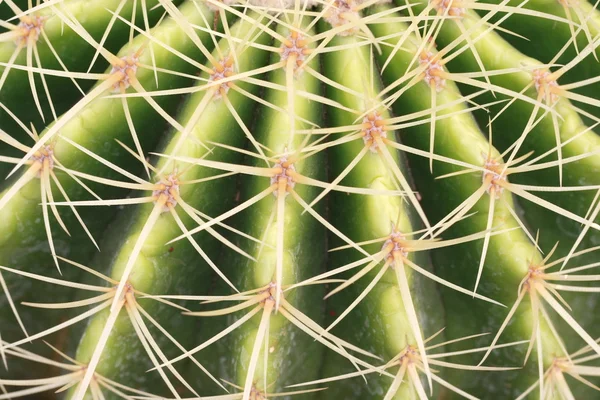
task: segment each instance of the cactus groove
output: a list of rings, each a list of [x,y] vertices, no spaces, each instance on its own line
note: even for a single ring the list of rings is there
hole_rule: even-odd
[[[600,120],[600,10],[593,0],[0,0],[0,398],[87,400],[160,399],[263,400],[270,398],[374,400],[427,399],[591,399],[600,397]]]

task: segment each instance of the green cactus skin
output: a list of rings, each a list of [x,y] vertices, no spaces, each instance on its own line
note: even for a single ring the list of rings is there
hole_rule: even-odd
[[[0,400],[16,398],[85,400],[156,399],[264,400],[268,398],[329,399],[590,399],[598,397],[600,315],[596,311],[599,297],[600,199],[598,63],[600,20],[596,4],[583,0],[396,1],[332,0],[326,2],[238,0],[0,0],[0,178],[0,257],[0,360]],[[19,8],[50,16],[43,27],[68,71],[57,62],[44,38],[18,54],[11,23],[22,23],[19,32],[37,32],[30,19],[12,19]],[[65,165],[103,199],[95,199],[61,168]],[[102,251],[98,253],[71,207],[75,207]],[[9,294],[31,338],[26,338],[9,303]],[[38,50],[45,78],[33,68]],[[556,56],[576,33],[578,42]],[[50,171],[61,181],[62,195]]]
[[[595,151],[600,144],[598,136],[585,125],[567,99],[559,98],[554,108],[557,112],[556,122],[560,135],[560,143],[568,143],[561,148],[562,158],[566,159]],[[539,62],[518,52],[498,35],[491,32],[480,39],[475,45],[483,63],[487,69],[506,69],[524,66],[533,69],[538,65],[543,68]],[[516,141],[528,123],[534,107],[520,102],[511,106],[497,118],[493,128],[497,131],[495,142],[503,152]],[[598,185],[597,173],[599,156],[595,154],[591,156],[573,163],[565,163],[562,169],[562,185],[567,186]],[[546,115],[527,136],[519,155],[532,151],[536,154],[542,154],[556,147],[557,142],[553,119],[550,115]],[[595,194],[594,190],[586,192],[566,193],[562,196],[542,194],[542,197],[550,200],[562,207],[579,215],[586,215]],[[551,168],[527,174],[516,174],[513,179],[518,183],[543,186],[550,186],[559,182],[559,168]],[[532,73],[520,72],[490,78],[492,83],[504,88],[519,92],[532,83]],[[451,63],[454,70],[469,71],[478,68],[474,58],[465,52]],[[446,43],[460,35],[460,31],[453,23],[445,23],[442,29],[441,43]],[[571,222],[566,218],[561,218],[559,223],[569,236],[574,236],[579,229],[577,222]],[[541,235],[540,239],[544,247],[551,248],[559,238],[550,233],[554,230],[549,230],[547,235]],[[598,242],[597,233],[591,230],[586,237],[588,246]],[[527,215],[535,209],[528,201],[522,201]],[[534,99],[538,94],[533,86],[525,94]],[[551,161],[556,159],[556,152],[542,160]],[[488,117],[479,115],[481,124],[487,123]],[[473,24],[470,19],[465,19],[464,23],[467,28]],[[483,28],[479,28],[472,36],[476,38]],[[533,229],[539,229],[535,222],[530,220]],[[534,218],[535,221],[543,221],[547,218]],[[465,87],[467,93],[474,89]],[[486,96],[484,100],[491,100],[491,96]]]
[[[514,301],[518,284],[525,275],[532,256],[540,257],[524,235],[516,230],[491,237],[482,278],[481,293],[509,305]],[[435,150],[437,154],[475,165],[483,163],[489,150],[489,144],[469,114],[459,114],[436,122]],[[481,185],[481,176],[471,174],[435,181],[420,175],[418,171],[427,171],[427,160],[421,157],[409,157],[418,186],[429,214],[439,220],[478,189]],[[467,289],[473,286],[482,249],[482,241],[475,241],[451,248],[432,251],[437,274],[453,282],[462,282]],[[490,331],[504,319],[507,310],[481,302],[472,303],[470,299],[444,288],[442,292],[443,302],[457,308],[470,307],[473,311],[468,318],[461,317],[461,323],[450,324],[445,332],[450,337],[463,337],[479,330]],[[512,389],[506,387],[496,374],[483,375],[474,382],[461,371],[451,373],[464,378],[454,377],[465,381],[460,386],[470,393],[478,395],[492,389],[500,397],[509,396]],[[473,209],[477,214],[454,226],[443,237],[460,237],[486,229],[489,200],[483,197]],[[403,101],[397,104],[397,112],[411,113],[431,107],[428,99],[418,93],[429,89],[424,81],[407,90]],[[426,124],[406,129],[402,137],[405,144],[425,151],[429,148],[429,128]],[[499,200],[495,205],[494,224],[507,228],[518,226],[506,206],[515,207],[507,192],[501,195],[507,205]],[[392,82],[408,67],[413,54],[398,52],[383,75],[384,81]],[[508,333],[506,341],[514,341],[528,336],[531,329],[527,312],[523,312],[511,326],[512,333]],[[447,81],[443,90],[437,94],[437,105],[454,104],[461,96],[456,87]],[[433,162],[434,175],[440,176],[457,170],[445,163]],[[490,365],[515,363],[515,350],[511,349],[511,354],[491,360]],[[402,29],[402,26],[379,25],[375,33],[383,37],[393,29]],[[458,110],[466,106],[458,104],[440,112],[440,116]],[[475,347],[484,346],[489,339],[485,337],[476,340]],[[464,276],[464,269],[472,269],[469,278]],[[479,355],[474,355],[470,361],[477,364]],[[453,315],[446,314],[447,325]],[[506,249],[510,249],[511,257],[506,257]],[[504,378],[513,381],[515,374]],[[535,377],[536,372],[529,371],[530,377]],[[390,56],[384,51],[382,60]],[[499,154],[493,149],[494,158]],[[522,378],[524,371],[518,371]]]
[[[130,27],[122,21],[114,17],[112,13],[120,8],[119,15],[127,21],[132,19],[133,1],[123,2],[119,0],[73,0],[64,3],[61,8],[64,14],[73,16],[97,43],[101,42],[107,51],[116,52],[124,45],[129,37]],[[86,71],[97,51],[93,48],[57,15],[52,15],[52,9],[41,9],[37,15],[48,18],[43,22],[43,33],[49,38],[50,46],[41,33],[35,45],[43,68],[63,71],[63,67],[54,54],[55,51],[65,68],[70,71]],[[36,91],[45,117],[43,120],[34,102],[27,71],[12,68],[7,74],[1,87],[0,101],[22,121],[31,121],[39,132],[54,119],[43,84],[39,76],[35,77]],[[78,88],[67,77],[45,76],[49,93],[60,93],[51,99],[57,117],[67,111],[81,95]],[[27,137],[5,110],[0,109],[0,121],[3,129],[21,141],[28,141]],[[0,43],[0,62],[8,64],[17,48],[14,40]],[[153,26],[161,15],[157,10],[149,10],[159,2],[155,0],[146,0],[148,26]],[[100,73],[106,69],[108,62],[100,55],[90,72]],[[138,26],[144,30],[145,21],[141,5],[137,3],[135,20]],[[25,45],[14,61],[18,65],[27,66],[27,46]],[[85,92],[93,85],[94,80],[78,80],[78,86]],[[7,165],[1,164],[0,172],[4,177],[8,172]],[[114,19],[110,32],[102,41],[105,32],[112,19]],[[27,10],[27,0],[21,4],[17,3],[21,10]],[[7,20],[15,14],[7,13],[2,18]],[[0,66],[0,76],[5,73],[5,67]],[[18,24],[18,19],[10,23]],[[35,58],[32,54],[32,59],[35,64]],[[8,7],[5,3],[1,7]],[[12,155],[17,156],[18,152]]]
[[[325,244],[324,228],[309,214],[301,215],[304,208],[289,194],[285,195],[283,214],[283,232],[279,232],[278,194],[268,196],[239,215],[241,228],[265,243],[259,244],[250,242],[244,247],[256,260],[243,259],[237,255],[225,259],[229,274],[235,277],[236,286],[242,292],[268,286],[276,277],[278,245],[277,237],[283,234],[283,286],[301,282],[321,272],[324,266]],[[297,331],[293,324],[287,320],[284,314],[273,312],[269,321],[268,339],[261,347],[253,387],[260,392],[283,392],[285,385],[317,378],[321,359],[322,346],[307,335]],[[291,152],[290,161],[294,158],[293,152],[301,150],[306,135],[290,136],[290,120],[287,114],[263,106],[253,130],[256,140],[277,154]],[[231,382],[244,387],[257,334],[260,328],[262,311],[233,333],[223,345],[228,348],[223,376],[231,377]],[[323,316],[322,297],[324,292],[308,287],[291,290],[283,294],[283,298],[320,325]],[[321,153],[293,164],[297,173],[319,179],[325,178],[325,154]],[[319,107],[311,101],[295,95],[295,112],[298,118],[319,123]],[[242,202],[253,197],[270,185],[268,177],[253,177],[242,184],[240,190]],[[305,72],[295,78],[294,89],[318,94],[320,89],[319,81]],[[263,95],[266,100],[285,109],[288,102],[288,93],[277,90],[268,90]],[[316,196],[316,189],[298,182],[293,188],[303,200],[309,202]],[[267,80],[279,85],[286,85],[286,70],[279,69],[269,73]],[[254,166],[265,167],[265,161],[254,158],[250,161]],[[309,127],[308,123],[295,122],[295,130],[305,129]],[[265,351],[269,354],[266,374],[264,368]],[[285,29],[278,29],[286,38],[290,32]],[[309,64],[317,68],[317,59]],[[226,322],[229,326],[234,319],[229,317]],[[317,207],[316,211],[322,213],[324,207]],[[271,63],[278,61],[272,58]]]
[[[406,346],[416,344],[394,271],[390,266],[363,301],[332,331],[345,340],[355,343],[381,357],[384,364],[404,350]],[[350,236],[356,243],[389,236],[394,225],[396,230],[407,233],[415,230],[410,220],[411,214],[398,197],[349,195],[335,192],[332,196],[332,204],[336,205],[332,215],[332,222]],[[332,79],[350,89],[363,94],[362,99],[328,86],[328,95],[348,107],[362,112],[373,106],[376,93],[380,88],[376,76],[370,76],[369,54],[367,47],[358,47],[324,55],[324,70]],[[346,177],[343,182],[350,182],[354,185],[376,189],[393,190],[398,184],[382,157],[369,149],[361,160]],[[335,382],[322,397],[348,398],[355,395],[365,399],[383,398],[392,381],[388,376],[370,376],[368,387],[359,377],[349,381]],[[407,280],[424,333],[433,334],[436,326],[441,320],[442,316],[435,312],[435,299],[422,300],[423,290],[427,290],[427,283],[409,268],[406,268]],[[332,323],[360,294],[382,269],[380,264],[353,286],[328,299],[327,309],[331,312],[327,323]],[[366,146],[361,139],[330,149],[331,177],[337,177]],[[323,377],[333,376],[352,371],[344,360],[338,357],[326,359]],[[356,116],[344,110],[331,109],[330,123],[337,126],[351,125]],[[356,256],[350,256],[348,250],[331,254],[330,270],[357,261]],[[396,400],[415,394],[414,389],[406,385],[394,395]],[[338,38],[331,41],[330,46],[337,46],[357,42],[355,37]],[[369,254],[376,254],[381,250],[382,242],[365,247]],[[402,172],[406,174],[405,161],[400,159],[399,154],[392,150],[391,154],[394,160],[402,166]],[[409,257],[418,264],[424,258],[413,252]],[[357,273],[360,267],[342,276],[347,279]],[[388,113],[381,113],[382,118],[389,118]],[[393,140],[395,132],[386,133]],[[425,304],[432,307],[425,311]]]
[[[40,180],[33,177],[0,212],[4,220],[0,243],[1,252],[0,264],[9,267],[27,266],[26,271],[59,278],[60,276],[52,259],[48,260],[49,250],[47,236],[41,216],[40,201]],[[105,98],[96,100],[87,106],[84,112],[68,122],[61,132],[61,136],[116,164],[127,170],[142,171],[140,163],[133,159],[114,139],[120,140],[129,146],[133,144],[120,99]],[[73,231],[74,237],[70,238],[56,226],[52,231],[55,248],[65,257],[85,263],[96,250],[92,242],[83,231],[71,210],[65,208],[60,214],[67,227]],[[127,100],[132,117],[137,121],[136,131],[145,133],[139,137],[143,147],[154,148],[165,129],[164,122],[145,100],[140,98]],[[106,168],[65,140],[58,139],[53,148],[55,157],[67,168],[84,171],[99,177],[119,179],[120,175]],[[49,295],[57,302],[70,300],[73,292],[64,288],[33,285],[17,285],[12,274],[7,274],[5,278],[15,302],[26,301],[40,302],[46,300]],[[173,22],[165,21],[154,33],[155,37],[197,57],[198,51]],[[101,218],[94,218],[95,211],[79,208],[82,219],[88,224],[90,231],[95,238],[99,238],[116,211],[112,208],[105,211]],[[63,319],[64,315],[54,314],[53,319],[47,320],[48,312],[33,310],[24,322],[30,334],[42,331],[52,325],[51,321]],[[155,52],[157,66],[191,73],[192,67],[181,59],[171,57],[169,51],[156,47]],[[85,189],[59,169],[56,174],[64,189],[71,199],[85,197]],[[159,88],[179,87],[187,83],[184,78],[175,75],[159,74]],[[91,187],[104,199],[125,195],[125,190],[106,186],[94,186],[92,181]],[[150,71],[140,69],[137,76],[140,83],[150,90],[154,90],[154,74]],[[15,341],[24,337],[17,324],[2,329],[5,339]],[[135,41],[123,48],[119,54],[124,56],[136,51],[144,42],[144,37],[138,37]],[[12,312],[3,296],[1,300],[3,318],[8,321]],[[77,279],[77,270],[70,268],[65,271],[67,279]],[[159,98],[157,102],[172,110],[175,105]],[[149,52],[139,59],[144,63],[151,63]],[[195,8],[188,6],[188,11],[195,13],[198,22],[202,21]],[[60,192],[54,187],[55,199],[60,200]],[[68,245],[72,239],[76,245]],[[9,190],[9,186],[4,189],[4,194]]]
[[[555,126],[551,116],[546,115],[528,135],[518,155],[533,151],[539,155],[556,148],[556,130],[560,132],[560,143],[568,143],[561,148],[561,159],[574,158],[600,148],[600,140],[597,134],[586,125],[574,106],[580,107],[580,103],[572,103],[560,96],[554,107],[558,115]],[[582,234],[580,224],[568,218],[546,210],[528,201],[520,201],[525,218],[532,231],[540,231],[539,245],[543,249],[550,249],[558,242],[557,257],[564,257],[574,251],[597,246],[599,239],[597,230],[591,229]],[[484,64],[489,69],[504,69],[517,67],[521,65],[542,65],[537,61],[518,52],[497,34],[488,33],[475,45]],[[513,144],[529,121],[533,106],[520,102],[509,107],[494,123],[494,142],[503,152]],[[599,155],[595,153],[583,159],[562,165],[562,186],[598,185]],[[540,193],[540,197],[578,215],[587,215],[589,211],[594,212],[591,217],[598,221],[597,206],[594,201],[597,189],[582,192]],[[559,186],[561,173],[557,167],[521,174],[514,174],[513,181],[519,184],[545,186]],[[533,80],[529,72],[520,72],[490,78],[496,85],[519,92]],[[595,338],[599,333],[597,315],[583,311],[574,315],[578,321],[588,327],[588,332]],[[597,294],[578,296],[565,292],[564,297],[575,311],[574,302],[593,308],[599,301]],[[465,52],[452,63],[453,70],[470,71],[478,67],[473,57]],[[457,37],[461,32],[452,24],[444,24],[444,38]],[[581,265],[598,261],[595,253],[579,256],[576,262]],[[537,96],[536,88],[531,88],[525,93],[533,99]],[[487,123],[488,116],[475,113],[481,124]],[[558,320],[561,335],[566,336],[569,328],[560,326],[562,322]],[[577,81],[594,75],[577,72]],[[556,160],[557,156],[555,152],[542,160],[546,162]],[[486,93],[484,100],[491,101],[493,97]],[[572,337],[573,343],[581,343],[578,337]],[[593,60],[593,56],[589,55],[585,60]],[[473,89],[465,87],[465,94]],[[565,74],[565,82],[570,82]],[[466,20],[465,25],[469,26],[470,22]],[[590,92],[580,92],[585,95]],[[563,83],[562,76],[559,83]]]
[[[507,34],[501,34],[509,43],[520,51],[545,63],[550,63],[561,50],[564,45],[578,32],[577,37],[578,48],[570,45],[556,62],[563,64],[575,59],[581,50],[585,48],[589,39],[597,36],[600,32],[600,12],[589,2],[555,2],[539,0],[530,0],[522,8],[544,13],[571,21],[576,24],[581,24],[581,17],[586,18],[585,29],[579,29],[578,25],[570,28],[567,23],[556,23],[549,19],[543,18],[538,18],[533,22],[530,17],[528,24],[526,15],[515,14],[505,20],[503,26],[515,33],[530,40],[527,40]],[[600,68],[597,61],[593,55],[588,55],[574,66],[575,67],[561,77],[562,84],[570,83],[596,77],[600,72]],[[584,95],[594,98],[599,84],[583,85],[578,92]],[[582,103],[580,107],[598,117],[598,108]],[[550,33],[555,40],[544,40],[542,35],[534,34],[533,31]],[[519,1],[511,1],[506,5],[515,7],[519,5]],[[489,3],[500,3],[498,0],[494,0]]]
[[[210,281],[208,264],[197,260],[197,251],[190,243],[182,242],[169,247],[163,245],[180,234],[182,230],[169,212],[161,214],[144,243],[140,254],[135,261],[134,271],[129,280],[132,287],[141,292],[155,294],[176,292],[189,295],[200,289],[205,291]],[[98,372],[107,377],[135,379],[153,364],[139,364],[131,356],[131,364],[122,362],[121,353],[128,352],[143,354],[143,350],[127,314],[122,311],[106,344]],[[224,145],[241,146],[243,135],[223,100],[213,99],[201,115],[192,133],[197,140],[203,143],[219,140]],[[220,215],[233,200],[235,187],[234,180],[230,177],[217,181],[207,181],[200,186],[180,185],[180,196],[188,206],[210,215]],[[115,232],[127,232],[117,250],[117,254],[112,263],[112,278],[119,280],[143,228],[151,215],[154,205],[144,205],[134,212],[134,216],[126,226],[118,226]],[[156,321],[164,327],[175,328],[181,333],[176,338],[185,348],[193,343],[195,322],[192,318],[176,319],[181,311],[161,303],[140,299],[140,305],[151,315],[159,316]],[[92,356],[108,315],[107,310],[92,320],[77,351],[78,359],[87,363]],[[163,153],[174,156],[198,158],[206,155],[207,150],[200,144],[182,147],[177,145],[183,133],[179,132],[171,140]],[[266,60],[264,51],[253,49],[237,56],[239,71],[248,71],[262,66]],[[212,261],[217,259],[219,251],[218,241],[208,234],[196,241]],[[227,97],[235,109],[247,120],[252,104],[240,94],[234,92]],[[182,122],[187,124],[204,94],[196,94],[187,102],[182,114]],[[178,177],[183,182],[210,177],[206,169],[192,168]],[[213,149],[209,157],[238,163],[240,157],[223,149]],[[153,334],[159,346],[167,349],[174,346],[155,328]],[[243,39],[251,27],[246,24],[241,26],[233,25],[232,32]],[[176,211],[185,226],[189,226],[193,220],[177,207]],[[228,54],[230,50],[226,41],[219,44],[220,52],[215,51],[213,55]],[[151,389],[157,385],[149,375],[146,383],[140,382],[140,387]],[[168,159],[160,159],[157,169],[168,168]],[[183,170],[185,166],[171,163],[171,167]],[[205,16],[210,16],[209,9],[201,9]],[[257,38],[257,43],[265,43],[265,38]],[[172,357],[177,353],[164,351],[172,356],[160,362]],[[256,89],[241,85],[251,92]],[[196,19],[201,20],[200,11]]]
[[[562,119],[557,119],[561,143],[569,143],[562,147],[562,159],[568,159],[600,148],[600,139],[593,130],[595,126],[587,126],[584,122],[574,106],[581,107],[581,103],[572,103],[561,97],[554,108]],[[555,243],[560,242],[557,254],[563,256],[569,254],[580,237],[580,226],[567,218],[542,210],[529,202],[522,203],[526,218],[532,229],[541,231],[540,243],[543,248],[551,248]],[[562,168],[563,186],[599,185],[598,174],[600,159],[596,153],[587,158],[566,164]],[[496,129],[507,134],[496,135],[496,144],[503,150],[509,147],[516,138],[516,131],[509,127],[525,126],[533,108],[521,105],[520,107],[512,106],[497,120]],[[537,154],[552,150],[557,146],[552,119],[547,115],[529,135],[522,148],[522,154],[533,150]],[[591,206],[595,212],[594,198],[596,190],[576,193],[572,192],[557,194],[550,193],[542,194],[543,198],[579,215],[586,215]],[[544,186],[559,185],[559,169],[555,167],[550,169],[515,176],[514,180],[519,183]],[[484,62],[492,68],[507,68],[524,62],[526,58],[513,50],[513,55],[502,61],[488,56]],[[522,88],[532,80],[528,73],[508,75],[497,84],[514,89]],[[599,239],[597,231],[590,229],[582,238],[576,249],[580,250],[597,245]],[[509,48],[508,44],[499,38],[490,35],[483,39],[480,47],[500,49]],[[571,70],[568,74],[577,75],[577,81],[594,75]],[[594,262],[597,258],[594,254],[581,256],[579,262]],[[465,58],[459,61],[465,65],[459,68],[466,70],[473,62]],[[566,73],[560,80],[560,84],[570,82]],[[556,152],[543,160],[551,161],[556,159]],[[591,319],[588,326],[597,326],[597,321]],[[593,316],[586,313],[578,318],[589,318]],[[529,93],[530,97],[536,96],[535,90]],[[537,63],[529,58],[526,63]],[[591,55],[584,60],[594,60]],[[590,95],[582,90],[581,94]],[[598,213],[594,218],[598,222]],[[591,333],[596,336],[599,331]]]

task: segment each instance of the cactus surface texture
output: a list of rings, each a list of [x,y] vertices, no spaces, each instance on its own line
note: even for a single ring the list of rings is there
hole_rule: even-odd
[[[245,400],[539,399],[544,400],[600,399],[600,11],[595,0],[0,0],[0,399],[131,400],[180,399]]]

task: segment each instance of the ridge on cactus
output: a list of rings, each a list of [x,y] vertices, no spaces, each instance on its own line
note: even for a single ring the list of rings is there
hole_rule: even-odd
[[[211,399],[216,400],[315,399],[600,399],[600,14],[597,1],[576,0],[0,0],[0,399]]]

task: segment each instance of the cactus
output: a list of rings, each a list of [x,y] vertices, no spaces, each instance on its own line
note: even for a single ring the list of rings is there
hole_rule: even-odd
[[[0,399],[252,399],[283,398],[316,399],[586,399],[599,397],[600,319],[599,307],[600,196],[599,79],[600,11],[585,0],[258,1],[167,0],[0,0],[0,177],[0,357]]]

